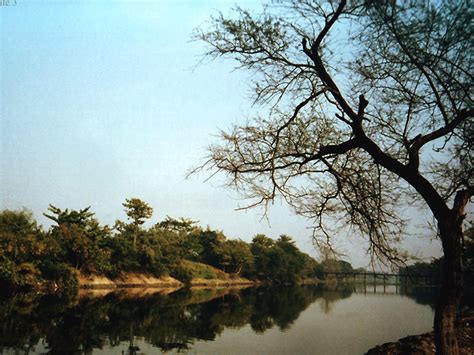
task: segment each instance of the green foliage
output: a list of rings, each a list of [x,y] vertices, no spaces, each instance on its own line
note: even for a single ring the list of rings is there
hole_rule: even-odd
[[[7,289],[15,289],[30,290],[36,288],[42,280],[37,265],[44,251],[43,234],[29,211],[25,210],[15,211],[5,210],[0,213],[0,287]]]
[[[167,230],[177,232],[181,232],[188,233],[193,231],[199,229],[196,225],[197,221],[195,221],[188,219],[183,218],[177,219],[175,219],[169,216],[167,216],[165,220],[157,224],[158,227]]]
[[[33,218],[31,212],[25,210],[15,211],[5,210],[0,213],[0,255],[2,255],[19,263],[28,261],[31,256],[40,256],[43,246],[37,244],[37,239],[40,239],[42,233],[36,222]]]
[[[153,210],[147,203],[137,198],[129,198],[131,199],[126,199],[126,201],[123,205],[128,218],[132,220],[133,224],[138,225],[142,225],[146,219],[151,218]]]
[[[327,272],[350,272],[354,271],[351,264],[349,262],[342,260],[337,260],[332,258],[328,258],[324,260],[323,259],[322,266],[324,271]]]
[[[227,272],[233,273],[237,275],[241,274],[244,276],[248,276],[252,275],[254,266],[254,257],[251,250],[250,245],[240,240],[227,240],[223,245],[223,251],[226,256],[227,266],[228,264]]]
[[[108,226],[101,227],[98,221],[93,217],[95,213],[89,212],[89,207],[85,209],[77,211],[62,210],[54,206],[50,205],[49,209],[54,215],[44,215],[57,223],[51,230],[50,234],[58,243],[63,256],[63,261],[69,263],[74,267],[83,272],[88,273],[106,273],[110,268],[109,253],[101,247],[106,239],[111,235]]]
[[[209,265],[201,263],[185,260],[183,260],[179,267],[184,273],[189,275],[193,278],[197,278],[211,280],[209,279],[227,280],[229,277],[229,275],[222,271]]]
[[[10,288],[17,283],[14,281],[15,276],[16,266],[14,262],[4,256],[3,255],[0,259],[0,286],[3,288]]]
[[[189,284],[194,276],[192,271],[188,268],[183,265],[184,264],[180,264],[175,266],[170,270],[170,276],[171,276],[186,284]]]
[[[441,284],[442,276],[443,258],[437,258],[428,263],[426,262],[416,262],[415,264],[404,267],[399,269],[399,274],[407,277],[408,282],[412,280],[418,284],[425,282],[438,285]]]
[[[283,235],[275,242],[264,235],[256,235],[253,239],[251,246],[251,250],[254,258],[254,277],[263,280],[272,280],[284,283],[294,283],[305,278],[312,278],[322,274],[319,264],[312,258],[308,255],[298,250],[291,238]]]
[[[9,259],[2,257],[0,260],[0,288],[4,289],[25,290],[32,290],[38,287],[41,280],[41,274],[35,264],[26,262],[18,264]]]
[[[147,272],[159,276],[169,272],[177,272],[176,267],[184,257],[189,256],[191,252],[188,247],[190,238],[190,232],[195,229],[188,220],[182,219],[179,221],[169,217],[164,221],[156,224],[147,230],[140,228],[137,230],[133,224],[126,224],[122,222],[117,222],[116,225],[117,234],[107,242],[111,252],[111,263],[114,267],[112,274],[115,275],[123,271]],[[135,239],[136,234],[140,238]]]
[[[222,267],[221,262],[226,260],[225,252],[223,249],[222,245],[225,241],[225,236],[221,232],[213,231],[208,228],[208,229],[199,232],[198,238],[199,242],[202,247],[200,251],[199,261],[216,267]]]
[[[117,221],[115,226],[123,235],[126,234],[132,238],[133,238],[133,246],[135,247],[137,242],[137,238],[143,234],[140,226],[144,224],[145,220],[151,218],[153,210],[147,203],[137,198],[128,199],[122,204],[128,217],[131,221],[131,223],[127,224],[121,221]]]
[[[0,286],[9,289],[23,289],[46,288],[61,289],[78,287],[78,274],[95,274],[116,277],[125,272],[147,273],[156,276],[169,274],[186,283],[193,278],[212,279],[226,279],[241,276],[253,279],[268,280],[284,283],[293,283],[305,278],[320,277],[321,265],[308,255],[299,251],[290,237],[282,236],[276,241],[262,235],[256,235],[251,244],[238,240],[228,240],[222,232],[201,228],[192,220],[167,217],[150,228],[143,228],[144,219],[150,217],[152,210],[146,203],[136,199],[127,199],[125,205],[131,223],[117,221],[113,232],[107,225],[102,226],[88,207],[80,210],[61,209],[50,204],[46,217],[56,223],[46,232],[41,229],[28,211],[0,211]]]
[[[89,212],[90,206],[84,209],[77,211],[74,210],[70,211],[67,209],[63,211],[60,209],[50,204],[48,210],[54,214],[50,215],[45,213],[44,216],[54,221],[59,225],[66,224],[71,224],[82,225],[87,222],[89,218],[93,217],[94,213]]]
[[[46,260],[40,266],[41,270],[41,274],[43,278],[50,281],[54,281],[58,287],[62,289],[69,288],[78,288],[78,277],[76,269],[75,269],[66,263],[62,262],[57,263]]]

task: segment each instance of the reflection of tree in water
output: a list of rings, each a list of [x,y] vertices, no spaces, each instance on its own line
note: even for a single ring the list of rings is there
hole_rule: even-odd
[[[402,286],[400,290],[400,293],[414,300],[419,304],[428,305],[434,310],[439,296],[439,288],[435,287],[422,287],[410,286],[406,287]],[[471,312],[474,308],[474,291],[471,287],[466,287],[461,301],[461,305],[460,309],[462,313],[464,311]]]
[[[354,285],[346,284],[323,289],[314,286],[296,287],[250,288],[229,293],[229,290],[200,290],[196,291],[180,290],[168,295],[155,294],[141,297],[136,297],[126,293],[114,292],[100,298],[77,297],[77,295],[46,295],[39,297],[28,295],[20,295],[0,300],[0,354],[7,348],[29,353],[41,341],[47,343],[49,354],[59,354],[90,353],[93,349],[108,346],[117,347],[125,354],[140,354],[140,350],[136,347],[136,338],[139,337],[164,351],[190,349],[195,340],[213,340],[227,327],[238,328],[249,324],[255,332],[261,333],[276,326],[283,331],[290,328],[295,321],[306,308],[315,301],[319,301],[321,308],[325,313],[330,313],[334,304],[339,300],[350,297],[354,290]],[[400,290],[400,293],[414,299],[416,303],[434,305],[436,289],[411,288]]]
[[[322,291],[320,289],[312,287],[302,287],[298,288],[286,287],[266,289],[249,289],[248,292],[252,294],[247,296],[252,306],[252,314],[249,321],[253,330],[259,333],[266,331],[276,325],[282,330],[288,329],[304,310],[321,295]]]
[[[322,291],[312,287],[283,287],[281,288],[251,288],[243,290],[239,293],[220,294],[215,290],[186,291],[182,290],[166,296],[157,294],[136,298],[120,293],[112,293],[100,298],[78,298],[74,296],[16,296],[0,301],[0,352],[7,347],[26,351],[31,349],[42,340],[47,344],[49,354],[80,353],[89,353],[95,348],[101,348],[106,345],[117,346],[127,344],[123,354],[140,354],[139,350],[134,342],[134,337],[142,337],[147,342],[165,351],[173,349],[188,349],[195,340],[214,340],[226,327],[239,328],[249,323],[255,331],[262,332],[276,325],[282,330],[288,329],[299,316],[301,312],[322,295]]]
[[[322,297],[319,301],[320,309],[326,314],[332,313],[331,312],[334,304],[338,301],[343,299],[348,298],[353,294],[354,289],[353,285],[349,284],[339,284],[334,284],[326,285],[325,291],[322,295]]]
[[[67,333],[69,329],[60,329],[69,323],[67,317],[80,317],[76,315],[68,313],[68,310],[76,304],[77,298],[73,295],[65,295],[47,295],[39,298],[32,295],[18,295],[0,300],[0,352],[5,348],[22,348],[34,351],[34,346],[41,340],[48,342],[60,341],[61,335],[55,334],[52,336],[53,329],[62,330],[63,334]],[[76,350],[80,348],[74,344],[72,344],[64,348],[63,353],[68,352],[67,349]],[[73,343],[79,337],[71,331],[71,337],[67,340]],[[78,345],[84,347],[95,339],[91,337],[88,342],[80,343]],[[62,353],[52,349],[49,353]]]
[[[385,294],[385,290],[380,290],[375,288],[376,285],[371,283],[363,284],[359,283],[355,284],[351,283],[336,283],[332,284],[327,284],[325,288],[325,292],[322,299],[319,302],[322,310],[327,314],[331,312],[333,304],[338,300],[350,297],[352,293],[373,294]],[[397,285],[391,285],[394,289],[389,293],[402,295],[412,299],[417,303],[423,305],[429,305],[434,310],[439,292],[439,288],[433,287],[419,286],[408,284],[407,285],[403,284]]]
[[[0,353],[3,353],[3,348],[16,348],[27,353],[37,344],[41,337],[36,330],[36,324],[37,316],[32,312],[38,308],[38,300],[31,295],[16,295],[0,302]]]
[[[327,314],[331,313],[334,304],[339,300],[349,298],[354,293],[361,293],[366,294],[368,289],[373,290],[374,285],[369,283],[365,285],[361,284],[345,283],[334,283],[325,286],[325,291],[321,299],[319,299],[319,304],[323,312]],[[439,292],[438,288],[434,287],[427,287],[401,284],[401,285],[394,286],[396,291],[392,291],[393,294],[398,293],[409,298],[422,305],[428,305],[434,310],[438,298]],[[373,291],[368,294],[384,294],[384,291]],[[470,300],[469,296],[465,296],[464,299],[466,301]],[[464,304],[469,306],[468,302]]]
[[[439,288],[435,287],[420,287],[412,285],[405,285],[401,284],[399,290],[400,294],[408,297],[413,300],[417,303],[423,305],[429,305],[433,309],[435,309],[436,303],[438,299],[439,293]]]

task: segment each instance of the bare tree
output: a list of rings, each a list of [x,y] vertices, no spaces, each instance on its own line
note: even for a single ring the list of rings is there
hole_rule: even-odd
[[[435,317],[436,346],[438,353],[457,354],[454,323],[463,285],[463,223],[466,207],[473,193],[472,56],[472,10],[468,1],[334,1],[290,0],[274,2],[257,15],[237,7],[232,15],[213,18],[209,29],[197,32],[196,37],[209,45],[209,56],[234,58],[239,68],[252,70],[254,76],[255,102],[266,108],[265,115],[221,133],[220,143],[209,147],[210,159],[201,167],[228,173],[229,183],[250,200],[249,207],[267,204],[280,195],[300,214],[315,220],[318,233],[326,241],[332,237],[326,218],[356,227],[369,239],[371,255],[386,260],[400,260],[402,256],[396,246],[404,221],[400,213],[400,204],[413,197],[431,211],[436,222],[444,253],[444,282]]]

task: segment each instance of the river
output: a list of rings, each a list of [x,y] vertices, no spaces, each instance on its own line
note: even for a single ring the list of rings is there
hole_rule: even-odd
[[[435,300],[433,289],[404,290],[393,286],[381,286],[345,285],[328,288],[313,286],[287,287],[266,287],[235,289],[164,290],[153,294],[150,290],[127,290],[116,292],[97,291],[68,295],[17,295],[0,299],[0,354],[146,354],[173,353],[206,354],[361,354],[373,346],[409,335],[431,331],[434,314],[433,307]]]

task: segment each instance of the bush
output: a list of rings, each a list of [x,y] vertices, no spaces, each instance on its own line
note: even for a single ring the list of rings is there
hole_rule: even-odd
[[[170,272],[170,276],[171,276],[186,284],[190,283],[193,277],[193,274],[191,270],[182,265],[173,266]]]
[[[33,263],[22,263],[17,265],[11,260],[7,258],[2,258],[0,265],[0,285],[2,288],[14,290],[31,290],[39,287],[42,282],[41,273]]]
[[[16,273],[16,266],[14,262],[7,258],[1,256],[0,261],[0,287],[3,289],[11,289],[16,288],[18,275]]]
[[[43,277],[48,280],[56,282],[57,286],[60,288],[71,288],[76,289],[79,285],[78,275],[78,271],[65,263],[57,263],[46,261],[41,264],[41,269]]]

